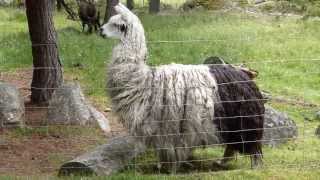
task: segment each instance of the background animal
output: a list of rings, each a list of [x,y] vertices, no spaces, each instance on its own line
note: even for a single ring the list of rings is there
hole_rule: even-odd
[[[85,27],[87,24],[89,34],[90,33],[92,33],[92,31],[93,27],[97,32],[100,27],[100,12],[98,11],[97,10],[93,1],[80,0],[79,5],[79,9],[78,11],[79,17],[82,23],[82,30],[84,33]]]
[[[192,151],[195,147],[215,144],[219,142],[220,135],[227,142],[234,142],[241,145],[227,146],[225,156],[226,158],[231,156],[235,150],[253,155],[252,164],[256,165],[260,162],[262,152],[259,145],[254,142],[247,146],[251,150],[239,149],[249,142],[243,141],[250,139],[259,140],[260,138],[259,133],[255,138],[256,133],[229,133],[223,134],[220,130],[244,130],[244,128],[260,127],[254,121],[251,126],[249,119],[244,121],[246,126],[242,126],[243,123],[242,118],[236,118],[230,122],[223,122],[214,117],[218,115],[214,110],[218,110],[221,116],[225,116],[234,115],[241,111],[243,104],[257,114],[262,111],[256,111],[256,104],[246,104],[241,101],[235,104],[233,108],[229,112],[226,105],[215,106],[220,103],[219,91],[216,78],[215,69],[205,65],[185,65],[177,64],[165,65],[157,67],[151,67],[145,64],[147,56],[147,49],[145,40],[144,29],[139,19],[123,5],[119,4],[115,8],[118,14],[110,18],[107,24],[102,26],[102,36],[118,38],[122,41],[114,48],[111,61],[108,65],[107,74],[107,89],[112,101],[113,110],[120,117],[120,121],[127,127],[131,135],[135,136],[156,150],[160,161],[161,167],[175,171],[182,165],[189,162],[192,157]],[[235,92],[231,89],[227,89],[226,93],[232,93],[229,96],[236,100],[246,100],[251,97],[255,97],[259,93],[258,89],[250,84],[246,93],[246,87],[241,87],[235,86],[240,92]],[[232,67],[227,74],[234,76],[239,72]],[[257,91],[254,95],[247,97],[253,91]],[[258,153],[257,157],[252,153]],[[240,76],[245,76],[245,74],[240,74]],[[248,135],[248,138],[242,137]]]

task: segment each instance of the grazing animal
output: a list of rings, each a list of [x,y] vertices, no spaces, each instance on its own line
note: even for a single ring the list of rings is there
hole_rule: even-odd
[[[95,4],[91,1],[81,0],[79,3],[79,9],[78,14],[79,12],[79,17],[82,23],[82,30],[84,33],[85,27],[87,24],[89,34],[90,32],[91,34],[94,26],[95,31],[98,31],[101,25],[100,24],[100,12],[96,10]]]
[[[111,37],[120,39],[120,43],[114,48],[111,61],[108,65],[107,72],[107,86],[108,92],[111,97],[113,110],[118,116],[123,125],[129,130],[129,133],[155,149],[159,158],[161,167],[170,170],[174,172],[182,165],[188,162],[192,157],[192,151],[195,147],[215,144],[219,143],[220,138],[219,129],[225,128],[216,123],[215,116],[215,104],[219,102],[219,90],[214,72],[208,65],[189,65],[173,64],[156,67],[151,67],[145,64],[147,57],[147,49],[143,27],[138,17],[131,12],[123,5],[120,3],[114,8],[118,14],[110,18],[107,24],[103,25],[101,29],[102,36],[107,37]],[[239,121],[234,124],[224,123],[224,125],[231,126],[239,129]],[[221,111],[225,109],[221,108],[217,109]],[[239,99],[247,97],[241,96]],[[240,94],[234,94],[235,97]],[[227,145],[227,151],[230,151]]]

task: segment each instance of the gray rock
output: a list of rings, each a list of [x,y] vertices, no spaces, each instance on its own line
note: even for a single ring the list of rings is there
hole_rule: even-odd
[[[25,110],[23,98],[21,97],[18,89],[14,86],[6,83],[1,83],[0,81],[0,127],[19,127],[23,126],[24,122],[24,116]]]
[[[101,145],[96,148],[92,151],[84,154],[62,165],[59,171],[60,176],[72,175],[79,176],[88,175],[107,176],[113,174],[126,167],[130,161],[147,150],[147,147],[143,144],[136,138],[132,136],[125,136],[123,137],[116,137],[109,140],[108,144]]]
[[[298,135],[298,130],[296,125],[294,121],[289,118],[287,114],[278,111],[269,106],[266,105],[265,108],[266,108],[265,115],[264,132],[263,143],[269,145],[273,147],[277,146],[279,144],[287,142],[288,140],[296,138]]]
[[[315,118],[316,120],[320,120],[320,111],[318,111],[317,113],[316,111]]]
[[[13,0],[0,0],[0,6],[7,6],[13,3]]]
[[[94,124],[98,123],[101,128],[106,132],[109,132],[110,130],[109,122],[108,121],[103,114],[98,111],[88,103],[86,101],[84,96],[78,83],[71,83],[64,85],[60,88],[55,91],[49,103],[48,114],[48,123],[51,124],[77,125],[85,125]]]

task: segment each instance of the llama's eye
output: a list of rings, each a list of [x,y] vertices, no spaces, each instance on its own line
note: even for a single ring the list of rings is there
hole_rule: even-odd
[[[120,28],[121,32],[126,32],[127,31],[127,27],[123,24],[119,26],[121,27]]]

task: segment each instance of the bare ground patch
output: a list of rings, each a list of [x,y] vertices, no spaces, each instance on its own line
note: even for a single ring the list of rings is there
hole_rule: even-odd
[[[63,163],[99,145],[107,142],[108,138],[115,136],[126,134],[124,129],[111,114],[107,112],[103,112],[104,107],[98,107],[110,121],[112,132],[106,135],[101,131],[99,127],[89,126],[82,127],[76,126],[48,126],[46,120],[47,112],[47,108],[30,103],[30,87],[32,76],[32,70],[28,69],[22,69],[12,72],[0,73],[0,81],[7,82],[15,85],[19,88],[20,92],[24,99],[26,108],[25,117],[26,128],[22,129],[0,129],[0,174],[5,175],[54,175],[62,164]]]

